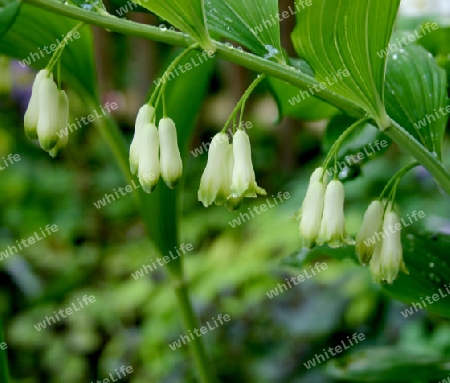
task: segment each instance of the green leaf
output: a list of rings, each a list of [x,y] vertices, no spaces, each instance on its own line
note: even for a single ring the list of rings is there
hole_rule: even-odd
[[[386,92],[385,98],[387,111],[391,118],[404,127],[412,135],[422,143],[427,149],[441,157],[441,148],[450,109],[446,109],[448,100],[446,88],[447,82],[446,73],[436,62],[429,52],[414,43],[390,53],[387,65]]]
[[[0,38],[5,34],[14,22],[16,18],[19,13],[21,2],[19,1],[11,1],[4,6],[0,11]]]
[[[448,362],[448,358],[435,354],[430,354],[429,351],[419,353],[396,347],[374,347],[358,351],[340,358],[331,360],[326,366],[326,374],[335,379],[361,383],[369,383],[422,382],[439,381],[448,377],[450,372]]]
[[[312,5],[301,12],[297,13],[297,25],[291,37],[298,54],[309,63],[315,72],[317,80],[323,83],[331,90],[355,102],[367,111],[380,127],[389,127],[389,122],[384,105],[385,56],[380,58],[379,54],[388,46],[400,0],[372,0],[353,2],[346,0],[314,0]]]
[[[310,91],[302,90],[283,81],[269,76],[268,80],[269,86],[277,103],[279,112],[279,120],[283,117],[290,117],[302,120],[313,121],[330,118],[339,111],[329,104],[318,99]],[[314,78],[314,73],[307,63],[302,60],[295,59],[291,59],[290,64],[296,68],[309,75]]]
[[[15,22],[6,34],[0,38],[0,53],[21,60],[21,66],[29,65],[36,69],[42,69],[47,65],[52,56],[51,45],[59,42],[78,22],[62,16],[36,8],[24,3]],[[93,53],[92,35],[89,28],[85,27],[78,31],[81,37],[77,38],[73,37],[66,46],[61,58],[61,74],[63,82],[68,82],[79,93],[87,92],[97,99],[96,80]],[[50,54],[46,54],[46,49]]]
[[[214,42],[209,35],[206,25],[206,22],[204,6],[204,0],[135,0],[134,2],[147,9],[166,20],[174,26],[184,32],[189,34],[206,52],[215,52],[216,48]]]
[[[382,290],[396,299],[408,304],[417,303],[421,304],[424,309],[443,316],[450,317],[450,307],[445,297],[429,305],[426,301],[424,306],[423,300],[436,294],[440,297],[445,294],[450,297],[445,287],[450,281],[450,263],[447,256],[450,245],[450,235],[424,233],[420,234],[406,231],[402,234],[403,258],[410,275],[401,273],[392,285],[382,284]],[[311,249],[302,249],[297,253],[286,258],[283,264],[302,269],[306,263],[311,263],[323,256],[328,256],[339,260],[346,259],[352,259],[357,263],[354,246],[349,246],[333,249],[325,245]],[[408,218],[404,218],[404,226],[410,226]]]
[[[207,16],[208,27],[219,36],[228,38],[246,47],[256,54],[266,58],[274,58],[280,62],[285,62],[280,40],[280,22],[278,16],[278,0],[206,0],[205,4]]]

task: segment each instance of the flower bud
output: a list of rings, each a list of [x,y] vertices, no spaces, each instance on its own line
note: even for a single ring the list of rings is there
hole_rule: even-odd
[[[133,139],[130,146],[129,163],[130,161],[130,170],[133,175],[136,175],[138,171],[139,153],[139,145],[142,141],[141,136],[142,129],[144,125],[151,122],[155,114],[155,109],[151,106],[146,104],[140,108],[137,115],[135,125],[135,131]]]
[[[230,161],[233,161],[232,152],[230,152],[231,147],[226,133],[218,133],[212,139],[208,154],[208,159],[206,167],[201,178],[200,185],[198,192],[198,199],[206,208],[214,202],[219,205],[225,203],[230,193],[231,178],[232,166],[230,166]]]
[[[325,191],[327,180],[327,174],[324,174],[324,169],[321,166],[314,171],[310,177],[308,188],[302,204],[300,217],[299,231],[302,242],[302,246],[306,248],[311,248],[315,243],[319,233],[322,217]],[[321,182],[322,175],[324,175],[323,181]]]
[[[247,133],[241,130],[238,130],[233,137],[233,150],[234,164],[232,177],[231,194],[231,198],[242,197],[248,197],[255,198],[257,194],[266,195],[266,191],[257,185],[251,157],[251,146]]]
[[[68,135],[64,128],[68,125],[69,113],[69,101],[66,93],[63,89],[58,92],[58,128],[59,130],[57,134],[58,136],[58,141],[55,147],[51,149],[49,153],[52,157],[56,157],[59,152],[67,145],[69,136]]]
[[[344,243],[353,243],[347,236],[345,230],[344,201],[345,193],[343,184],[337,180],[332,180],[328,185],[326,189],[324,203],[323,214],[319,236],[317,240],[318,244],[328,243],[331,248],[335,248],[340,246]]]
[[[159,151],[159,134],[156,126],[152,123],[147,123],[142,128],[141,137],[142,141],[139,147],[138,175],[140,183],[144,191],[148,193],[152,192],[158,183],[160,174]]]
[[[380,231],[382,223],[384,210],[383,204],[379,201],[373,201],[366,210],[362,225],[356,237],[355,250],[360,261],[364,266],[370,260],[374,252],[376,242],[375,234]]]
[[[178,183],[182,175],[183,166],[177,140],[177,133],[175,123],[169,118],[162,118],[159,123],[160,154],[161,174],[164,181],[169,188],[174,188]]]
[[[401,240],[401,226],[400,219],[397,213],[391,210],[386,212],[383,223],[385,234],[381,243],[380,267],[382,279],[387,281],[391,285],[396,278],[400,270],[407,272],[403,261],[403,252]],[[385,229],[389,228],[390,232]]]
[[[57,131],[58,133],[58,122],[59,115],[58,111],[59,97],[57,85],[55,83],[51,78],[45,78],[41,80],[39,87],[39,113],[37,127],[37,131],[40,144],[43,150],[50,151],[56,144],[58,140]]]
[[[39,71],[35,78],[32,89],[30,100],[26,111],[24,117],[24,123],[25,133],[28,138],[32,140],[38,140],[37,128],[39,113],[40,105],[39,86],[42,79],[50,77],[51,79],[51,74],[48,70],[44,69],[44,70]]]

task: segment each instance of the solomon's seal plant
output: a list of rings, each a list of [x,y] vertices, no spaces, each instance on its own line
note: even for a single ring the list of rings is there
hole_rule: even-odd
[[[348,123],[341,127],[326,150],[323,161],[311,175],[299,215],[299,248],[304,260],[322,251],[335,257],[356,259],[370,270],[375,282],[382,285],[395,297],[410,303],[436,285],[416,270],[418,255],[403,245],[399,183],[408,172],[421,164],[433,177],[444,193],[450,194],[450,174],[442,160],[442,144],[448,117],[431,121],[422,128],[418,123],[447,105],[447,80],[445,72],[430,53],[415,43],[389,55],[378,55],[390,45],[400,0],[314,0],[295,15],[296,26],[291,36],[298,58],[289,58],[281,44],[279,20],[272,17],[279,12],[277,0],[136,0],[137,4],[172,24],[174,28],[160,28],[118,18],[109,13],[100,1],[94,5],[83,1],[64,2],[55,0],[0,0],[6,7],[0,9],[0,54],[22,59],[35,50],[38,38],[32,40],[26,37],[32,27],[36,36],[60,36],[63,29],[68,37],[79,30],[82,37],[68,44],[63,40],[45,65],[40,61],[35,66],[37,73],[23,123],[26,136],[31,140],[38,140],[41,147],[53,157],[70,144],[67,135],[58,134],[69,122],[69,99],[61,84],[78,94],[89,108],[99,102],[92,61],[91,32],[86,25],[94,25],[110,31],[178,46],[183,49],[170,63],[161,78],[165,78],[194,52],[201,50],[215,53],[217,57],[238,64],[255,72],[255,79],[243,94],[220,131],[214,132],[204,173],[198,175],[198,200],[206,207],[216,204],[235,210],[253,198],[273,192],[268,185],[258,184],[252,158],[253,136],[241,129],[247,102],[260,83],[268,84],[277,102],[281,116],[295,117],[306,113],[302,106],[286,102],[292,94],[315,88],[315,103],[326,101],[316,111],[316,120],[334,118],[338,112],[348,116]],[[183,169],[186,165],[186,151],[191,125],[166,106],[173,95],[168,89],[168,81],[159,81],[136,114],[134,136],[126,146],[120,131],[111,117],[96,121],[105,143],[109,145],[125,178],[133,183],[138,178],[143,191],[134,194],[151,239],[160,253],[165,255],[178,245],[178,199],[183,187]],[[396,172],[381,191],[376,189],[364,215],[357,233],[353,230],[354,239],[347,232],[345,205],[346,175],[337,168],[346,146],[357,137],[369,146],[367,132],[383,135],[408,155],[408,165]],[[181,256],[167,265],[186,329],[199,328],[189,295]],[[212,383],[215,379],[201,338],[189,343],[200,381]],[[177,108],[185,113],[190,105],[178,104]],[[335,77],[344,71],[348,76]],[[407,287],[418,285],[418,291]],[[126,0],[116,0],[123,6]],[[39,19],[44,14],[48,22]]]

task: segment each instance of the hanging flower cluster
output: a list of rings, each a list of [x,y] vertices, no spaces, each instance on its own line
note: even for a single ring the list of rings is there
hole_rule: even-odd
[[[326,243],[333,248],[339,247],[345,243],[352,244],[353,240],[347,236],[345,229],[344,202],[345,193],[343,185],[340,181],[334,180],[327,184],[327,176],[324,171],[324,168],[320,167],[315,170],[311,176],[308,188],[304,199],[302,205],[299,229],[303,247],[310,248],[316,244],[321,245]]]
[[[172,119],[166,118],[161,119],[157,128],[154,122],[155,118],[155,108],[148,104],[140,108],[136,120],[134,137],[131,144],[129,160],[131,173],[138,176],[141,186],[147,193],[151,193],[159,182],[160,175],[169,188],[174,188],[178,183],[182,176],[183,166],[180,152],[178,146],[176,126]]]
[[[58,87],[54,81],[52,73],[47,69],[43,69],[37,74],[33,84],[31,97],[24,118],[24,126],[27,137],[32,140],[38,140],[43,150],[47,151],[53,158],[57,155],[59,151],[67,145],[68,140],[68,136],[63,134],[57,134],[68,124],[69,110],[69,104],[67,96],[64,90],[58,90]]]
[[[401,241],[401,223],[398,215],[393,208],[391,202],[384,213],[385,207],[383,203],[379,201],[373,201],[369,206],[365,213],[363,223],[356,239],[355,249],[360,262],[364,265],[370,262],[370,269],[374,279],[378,283],[385,281],[391,284],[397,278],[399,271],[407,272],[403,259],[403,253]]]
[[[245,197],[255,198],[257,194],[266,195],[266,191],[257,185],[251,157],[251,147],[249,138],[246,132],[242,130],[237,130],[233,137],[233,144],[230,143],[227,134],[222,132],[215,135],[212,140],[209,151],[207,165],[201,178],[198,194],[198,199],[206,208],[214,203],[217,205],[225,205],[228,209],[233,210],[237,209]]]

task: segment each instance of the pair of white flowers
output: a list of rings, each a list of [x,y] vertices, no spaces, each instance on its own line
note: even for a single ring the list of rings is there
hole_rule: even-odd
[[[340,246],[344,243],[352,244],[353,240],[347,236],[345,229],[344,203],[345,193],[343,185],[340,181],[334,180],[327,184],[327,174],[324,174],[324,169],[320,167],[315,170],[311,176],[307,192],[302,204],[301,215],[299,229],[303,247],[310,248],[316,244],[320,245],[327,243],[330,247],[335,248]]]
[[[209,149],[207,165],[201,178],[200,187],[198,193],[198,198],[203,204],[206,207],[214,203],[217,205],[224,205],[231,210],[238,208],[243,198],[248,197],[255,198],[257,194],[266,195],[266,191],[257,185],[251,157],[251,147],[249,138],[246,132],[240,129],[233,135],[233,143],[230,143],[227,133],[219,133],[214,136]]]
[[[380,201],[373,201],[369,206],[365,213],[363,223],[357,236],[355,245],[356,253],[361,263],[365,265],[370,261],[370,269],[373,277],[376,282],[386,281],[391,284],[397,277],[399,271],[407,272],[403,259],[403,251],[401,241],[401,225],[399,216],[394,210],[391,203],[389,203],[385,213],[385,205]],[[386,229],[389,228],[390,232]]]
[[[173,188],[177,185],[182,175],[183,166],[177,139],[177,132],[175,124],[170,118],[162,118],[159,122],[158,129],[153,122],[155,118],[155,108],[147,104],[140,108],[136,119],[135,128],[135,133],[130,148],[130,155],[129,160],[131,173],[138,176],[141,186],[147,193],[151,193],[159,182],[160,175],[168,187]]]
[[[69,103],[68,98],[64,90],[59,90],[53,79],[52,73],[45,69],[38,72],[32,87],[32,92],[28,107],[24,117],[24,122],[25,132],[28,138],[34,140],[38,139],[43,150],[47,151],[52,157],[56,156],[59,151],[67,145],[68,139],[67,135],[58,136],[58,132],[66,126],[68,122],[69,112]]]

